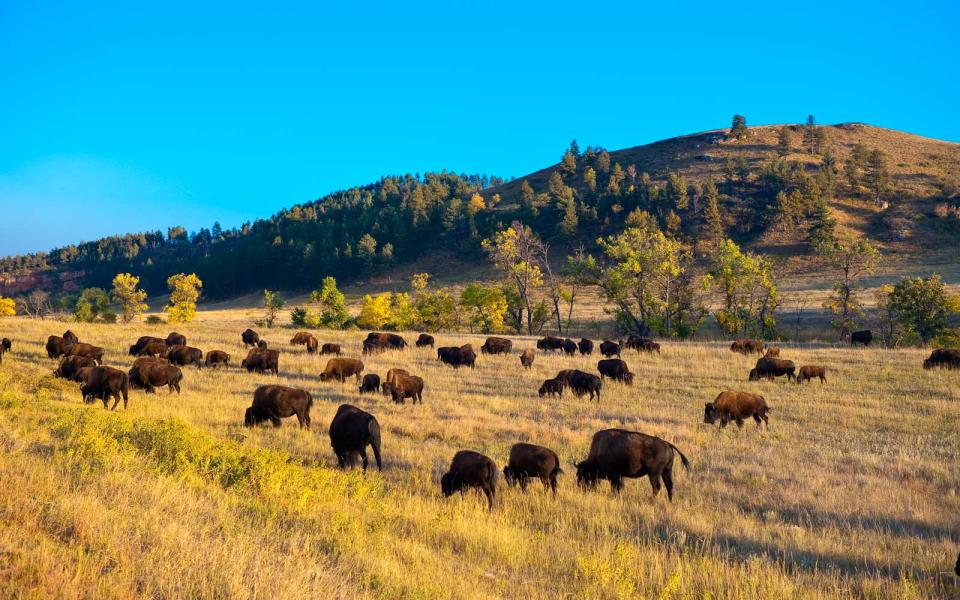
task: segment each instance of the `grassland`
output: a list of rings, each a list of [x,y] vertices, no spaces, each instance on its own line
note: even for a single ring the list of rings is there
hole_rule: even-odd
[[[107,364],[128,368],[127,346],[141,334],[167,335],[171,326],[71,324],[15,318],[0,320],[0,334],[15,341],[0,370],[0,597],[124,598],[129,597],[407,597],[914,598],[955,598],[960,590],[952,573],[960,535],[960,373],[921,370],[922,350],[855,350],[818,345],[784,346],[783,355],[801,364],[825,364],[830,369],[827,384],[747,383],[752,359],[731,354],[721,343],[665,343],[662,356],[624,355],[638,379],[633,388],[607,383],[599,404],[574,399],[542,400],[534,393],[540,382],[562,368],[594,370],[597,357],[538,356],[533,370],[521,371],[516,357],[480,357],[476,370],[454,370],[438,364],[432,350],[413,350],[364,358],[369,373],[401,366],[426,378],[424,405],[394,405],[381,396],[359,396],[355,384],[321,383],[317,376],[326,360],[288,345],[291,329],[260,331],[281,354],[279,377],[239,372],[239,332],[251,323],[242,309],[200,312],[195,323],[177,328],[196,347],[230,351],[235,366],[219,372],[186,368],[182,395],[132,393],[130,409],[113,413],[80,402],[77,385],[53,378],[42,340],[71,327],[83,340],[107,347]],[[692,469],[678,472],[676,500],[653,496],[646,480],[630,480],[624,493],[614,497],[606,486],[587,492],[577,489],[570,462],[584,457],[593,431],[616,426],[645,431],[676,443],[692,461]],[[484,451],[502,466],[513,442],[537,442],[557,450],[566,468],[556,500],[535,485],[524,494],[501,485],[495,510],[488,514],[478,494],[442,499],[437,481],[457,449]],[[338,472],[325,430],[338,405],[346,401],[376,414],[384,430],[384,472]],[[304,388],[314,393],[313,431],[299,430],[290,419],[279,429],[241,427],[254,387],[272,381]],[[769,432],[750,425],[721,431],[702,424],[703,403],[728,388],[758,391],[772,407]],[[347,355],[359,355],[360,332],[322,332],[317,338],[344,343]],[[440,335],[442,345],[478,340],[467,335]],[[532,347],[534,341],[518,337],[514,347]]]

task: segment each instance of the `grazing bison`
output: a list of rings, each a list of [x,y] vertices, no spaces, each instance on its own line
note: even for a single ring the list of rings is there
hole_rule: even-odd
[[[270,420],[274,427],[281,427],[281,419],[296,415],[300,427],[309,429],[311,421],[309,413],[313,403],[312,395],[307,391],[280,385],[261,385],[255,390],[253,404],[246,410],[244,423],[248,428]]]
[[[600,345],[600,351],[603,356],[608,357],[617,356],[618,358],[621,354],[621,349],[620,345],[616,342],[605,340]]]
[[[566,378],[567,385],[571,389],[575,396],[579,398],[589,394],[589,400],[600,400],[600,393],[602,385],[602,381],[598,376],[578,370],[573,370]]]
[[[547,336],[537,340],[537,348],[541,350],[553,352],[553,351],[562,350],[563,346],[563,340],[559,338],[551,336]]]
[[[214,350],[206,353],[205,360],[205,364],[207,367],[214,368],[221,366],[225,367],[229,365],[230,356],[228,353],[218,350]]]
[[[96,362],[91,358],[83,356],[64,356],[61,360],[57,368],[54,372],[54,376],[70,380],[74,380],[75,376],[81,368],[95,366]]]
[[[624,347],[635,350],[638,352],[653,352],[660,353],[660,346],[658,343],[651,339],[636,335],[630,335],[624,344]]]
[[[169,348],[166,355],[169,362],[174,365],[183,366],[194,364],[199,370],[203,365],[203,353],[200,349],[187,346],[177,345]]]
[[[132,387],[144,389],[147,393],[154,393],[156,388],[166,386],[171,394],[175,391],[179,394],[181,390],[180,385],[183,376],[180,368],[174,365],[157,361],[148,361],[132,367],[128,373],[129,382]]]
[[[754,381],[764,378],[772,380],[776,377],[782,376],[786,376],[789,381],[795,379],[795,365],[793,361],[772,357],[762,357],[757,362],[755,368],[750,371],[749,380]]]
[[[497,467],[493,460],[475,451],[461,450],[456,453],[447,472],[441,478],[441,490],[444,497],[448,497],[458,491],[462,493],[465,488],[472,487],[479,488],[486,496],[488,503],[488,510],[492,511],[495,496],[498,473]]]
[[[368,354],[380,352],[387,350],[405,350],[407,343],[404,338],[397,334],[389,333],[370,332],[367,336],[363,343],[363,353]]]
[[[52,335],[48,337],[45,347],[49,358],[58,358],[64,354],[63,348],[65,343],[62,337]]]
[[[379,375],[371,373],[363,376],[359,389],[359,394],[370,393],[377,393],[380,389],[381,381]]]
[[[923,361],[923,368],[928,370],[933,368],[960,369],[960,350],[956,349],[935,349],[928,358]]]
[[[352,376],[356,378],[358,384],[361,380],[361,374],[365,368],[363,362],[358,359],[350,358],[333,358],[328,360],[324,370],[319,376],[321,381],[326,381],[334,379],[342,383],[345,382],[346,378]]]
[[[869,346],[872,342],[873,337],[871,330],[863,330],[857,331],[851,333],[851,345],[860,344],[865,347]]]
[[[719,420],[720,428],[725,427],[731,421],[735,421],[738,427],[742,427],[745,419],[753,418],[759,428],[761,421],[769,427],[767,414],[769,410],[764,398],[757,394],[739,391],[723,391],[713,401],[705,404],[704,417],[704,423],[713,424]]]
[[[135,346],[131,346],[130,351],[130,356],[164,356],[168,353],[169,349],[163,340],[157,340],[155,341],[151,341],[137,348]]]
[[[385,382],[382,386],[384,393],[389,393],[394,403],[404,404],[406,398],[411,398],[413,404],[422,403],[422,395],[424,387],[424,382],[421,377],[410,375],[397,375],[392,382]]]
[[[506,338],[498,337],[488,337],[480,349],[482,354],[509,354],[512,350],[512,341]]]
[[[290,345],[306,345],[309,339],[314,338],[314,336],[308,332],[301,332],[296,333],[290,341]]]
[[[102,365],[104,352],[105,352],[103,348],[84,343],[79,343],[68,344],[65,342],[63,349],[64,354],[68,356],[85,356],[93,359],[98,365]]]
[[[562,350],[566,355],[571,356],[575,355],[578,351],[578,347],[576,343],[571,339],[568,338],[563,340]]]
[[[553,450],[540,446],[527,443],[517,443],[511,447],[508,464],[503,470],[504,478],[508,485],[519,484],[521,490],[525,491],[528,479],[532,477],[538,477],[545,487],[552,490],[554,496],[556,495],[557,477],[562,472],[558,455]]]
[[[160,338],[152,336],[141,336],[136,342],[136,343],[130,346],[128,353],[131,356],[136,356],[157,355],[157,352],[150,352],[141,354],[142,350],[149,345],[154,345],[154,347],[158,344],[163,346],[165,352],[166,345],[164,340]]]
[[[248,372],[255,372],[259,373],[272,372],[276,375],[278,373],[279,351],[269,349],[251,348],[248,353],[246,358],[241,362],[241,368],[246,368]]]
[[[594,349],[594,344],[590,339],[582,338],[577,344],[579,351],[581,355],[591,355]]]
[[[520,361],[522,366],[528,368],[532,367],[535,359],[535,352],[530,349],[526,349],[521,352],[520,357]]]
[[[563,381],[555,378],[553,379],[548,379],[544,381],[538,391],[539,397],[550,396],[555,396],[559,398],[562,397],[562,393],[565,386]]]
[[[731,343],[730,348],[732,352],[748,355],[755,353],[764,354],[765,345],[762,341],[754,339],[738,339]]]
[[[396,378],[401,375],[409,375],[409,372],[407,370],[399,368],[392,368],[387,371],[386,380],[384,381],[391,383],[395,382]]]
[[[324,343],[320,351],[320,355],[335,355],[339,356],[341,353],[341,345],[334,343]]]
[[[381,450],[381,436],[379,423],[373,415],[349,404],[341,404],[338,409],[329,427],[329,432],[332,448],[336,456],[340,468],[345,468],[349,463],[353,463],[353,457],[358,454],[362,460],[362,467],[365,472],[368,466],[368,458],[366,452],[367,445],[372,448],[378,469],[382,471]]]
[[[808,380],[812,380],[818,377],[823,384],[825,381],[826,370],[824,366],[810,365],[805,365],[800,368],[796,377],[796,382],[800,384]]]
[[[415,342],[416,347],[429,347],[433,348],[435,344],[435,340],[433,336],[425,333],[421,333]]]
[[[66,344],[67,343],[74,344],[79,343],[79,340],[75,333],[70,330],[66,330],[63,335],[62,338]]]
[[[634,374],[630,372],[626,362],[618,358],[600,360],[596,365],[602,379],[608,377],[614,380],[619,381],[628,385],[632,385],[634,380]]]
[[[110,410],[115,410],[122,397],[124,408],[127,409],[129,383],[127,373],[115,368],[106,366],[91,367],[81,388],[81,392],[84,403],[91,402],[95,399],[99,399],[103,402],[104,408],[107,408],[109,398],[112,397],[116,400]]]
[[[662,439],[642,433],[618,429],[601,430],[594,434],[587,459],[576,465],[578,484],[584,487],[593,487],[601,478],[609,481],[614,492],[619,492],[623,487],[623,478],[638,478],[648,475],[655,496],[659,491],[662,483],[666,488],[668,497],[672,502],[673,490],[672,468],[674,459],[674,452],[680,456],[683,466],[689,469],[689,461],[676,446]]]
[[[252,329],[248,328],[242,332],[241,337],[243,343],[245,347],[257,346],[260,340],[259,334]]]
[[[466,344],[458,348],[456,347],[442,347],[437,349],[438,359],[442,362],[455,368],[462,366],[468,366],[474,369],[476,356],[470,344]]]
[[[177,346],[187,346],[187,338],[183,335],[176,332],[171,332],[164,341],[168,347]]]
[[[768,346],[765,353],[765,356],[770,357],[780,357],[780,348],[773,346]]]

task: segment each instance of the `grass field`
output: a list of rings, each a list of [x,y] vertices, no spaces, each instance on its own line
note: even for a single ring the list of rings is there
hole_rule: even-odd
[[[633,388],[606,382],[599,404],[576,399],[542,400],[535,394],[540,382],[565,367],[594,371],[598,357],[538,356],[532,370],[521,371],[517,357],[479,357],[476,370],[445,368],[428,348],[363,358],[369,373],[402,366],[427,380],[423,406],[394,405],[381,396],[359,396],[355,384],[322,383],[317,376],[326,360],[287,345],[293,329],[260,330],[281,355],[279,377],[239,372],[240,332],[251,323],[243,310],[202,311],[191,325],[176,327],[194,347],[230,351],[234,365],[220,373],[186,367],[182,395],[132,393],[129,410],[113,412],[81,403],[77,384],[53,378],[42,341],[70,327],[85,341],[107,348],[107,364],[128,369],[127,347],[141,334],[166,336],[173,326],[71,324],[10,318],[0,321],[0,337],[12,337],[15,349],[4,356],[0,375],[0,597],[126,598],[239,597],[269,598],[380,597],[907,598],[952,598],[960,594],[952,569],[960,543],[960,372],[925,371],[919,366],[927,351],[784,346],[782,355],[799,363],[828,366],[827,384],[748,383],[745,377],[754,359],[732,354],[723,343],[664,343],[662,356],[623,355],[638,378]],[[692,460],[690,471],[676,470],[676,499],[653,498],[648,480],[628,480],[624,493],[614,497],[606,484],[592,491],[578,490],[571,461],[584,458],[595,430],[625,426],[673,441]],[[525,494],[500,484],[495,510],[487,514],[484,499],[474,493],[443,499],[437,482],[457,449],[475,449],[503,465],[511,445],[522,440],[556,449],[566,467],[556,500],[533,484]],[[326,430],[337,406],[347,401],[375,414],[383,427],[384,472],[337,471]],[[241,427],[256,385],[272,382],[305,388],[314,395],[313,431],[299,430],[290,418],[280,429]],[[769,432],[749,425],[721,430],[702,424],[703,404],[725,389],[757,390],[772,406]],[[344,343],[347,356],[358,356],[363,332],[321,332],[318,339]],[[478,337],[439,334],[440,346],[483,341]],[[533,347],[533,340],[518,338],[514,349]]]

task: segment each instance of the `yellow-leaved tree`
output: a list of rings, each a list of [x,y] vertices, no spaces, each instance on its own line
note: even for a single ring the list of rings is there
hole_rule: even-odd
[[[128,273],[118,273],[112,281],[113,287],[111,294],[113,300],[120,308],[121,318],[124,323],[128,323],[143,313],[148,307],[145,301],[148,293],[138,288],[140,278]]]
[[[16,313],[16,308],[15,301],[11,298],[5,298],[0,295],[0,317],[10,316],[14,316]]]
[[[357,319],[357,323],[360,327],[368,329],[379,329],[389,322],[391,317],[391,293],[383,293],[376,296],[372,296],[368,294],[363,298],[361,311]]]
[[[203,285],[201,280],[193,273],[188,275],[181,273],[168,278],[167,283],[171,292],[169,304],[164,309],[168,315],[169,323],[187,323],[192,321],[196,313],[196,303]]]

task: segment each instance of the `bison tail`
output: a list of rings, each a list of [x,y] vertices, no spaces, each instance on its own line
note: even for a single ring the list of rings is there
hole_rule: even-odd
[[[128,400],[129,382],[129,378],[127,374],[123,372],[122,384],[122,388],[121,388],[124,405],[125,409],[127,406]]]
[[[680,456],[682,464],[685,469],[689,469],[690,464],[687,458],[673,443],[667,442],[674,451]]]

